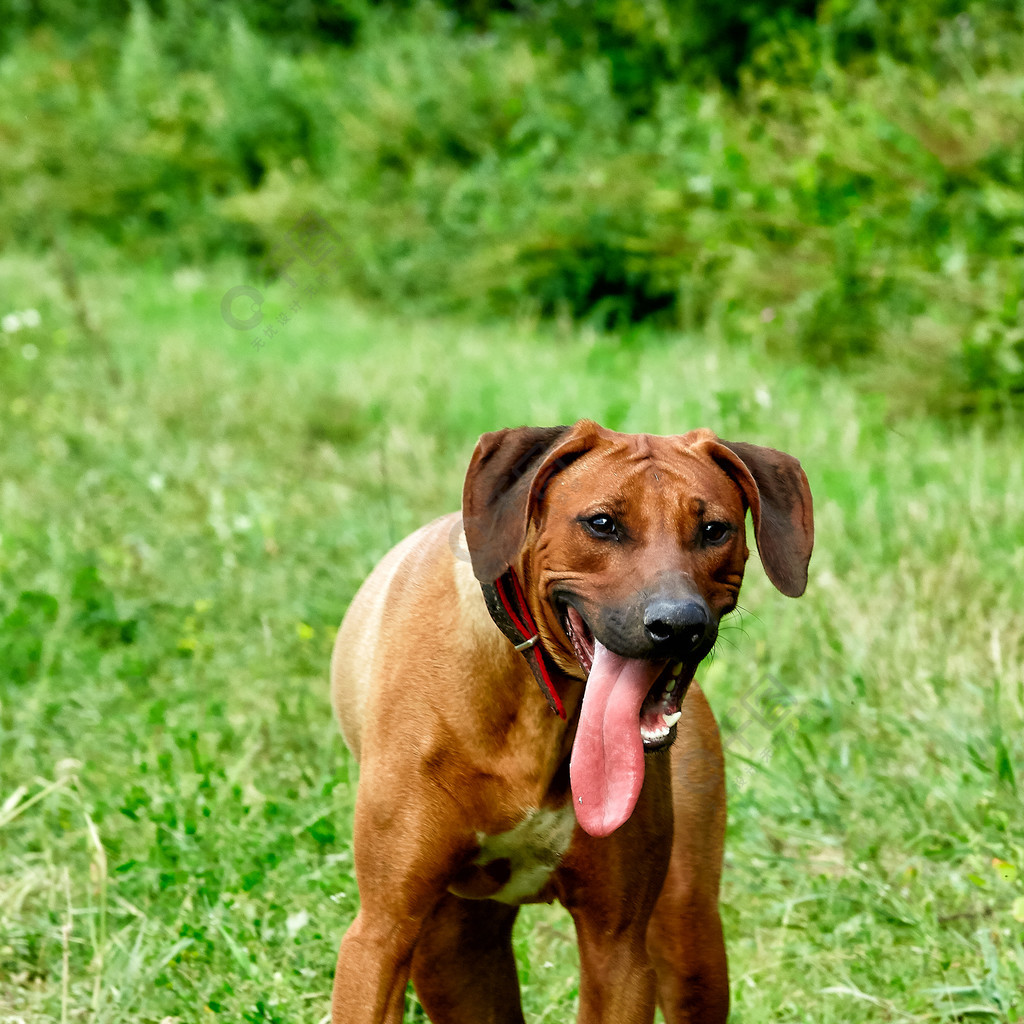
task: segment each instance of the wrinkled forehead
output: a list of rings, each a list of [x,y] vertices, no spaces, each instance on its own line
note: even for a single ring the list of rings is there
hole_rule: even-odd
[[[594,447],[560,472],[548,488],[547,503],[567,511],[604,504],[609,512],[638,506],[649,509],[664,505],[678,509],[681,505],[698,514],[706,507],[713,507],[722,512],[742,507],[742,493],[739,487],[708,454],[707,443],[716,439],[710,430],[695,430],[683,435],[621,434],[603,429]]]

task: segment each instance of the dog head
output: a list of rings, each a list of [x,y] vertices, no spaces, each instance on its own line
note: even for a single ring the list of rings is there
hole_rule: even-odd
[[[643,782],[643,753],[666,747],[674,740],[679,707],[697,666],[715,644],[720,618],[735,608],[746,562],[745,515],[749,508],[762,565],[776,588],[792,597],[803,593],[813,541],[811,495],[799,461],[784,453],[750,444],[722,441],[706,429],[669,437],[615,433],[585,419],[571,427],[510,429],[483,435],[473,455],[463,491],[463,518],[474,574],[487,584],[513,566],[521,573],[544,646],[566,674],[587,679],[571,761],[574,803],[581,825],[594,835],[608,834],[629,818]]]

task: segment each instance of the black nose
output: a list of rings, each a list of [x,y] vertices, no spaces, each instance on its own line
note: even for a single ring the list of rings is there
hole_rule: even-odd
[[[644,625],[647,636],[658,648],[677,655],[689,654],[696,650],[707,638],[710,624],[710,615],[705,602],[691,599],[684,600],[656,599],[647,606],[644,615]]]

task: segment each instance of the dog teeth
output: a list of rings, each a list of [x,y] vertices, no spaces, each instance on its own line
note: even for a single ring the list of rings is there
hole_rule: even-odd
[[[662,740],[668,736],[669,732],[668,728],[662,727],[655,730],[641,728],[641,735],[644,740],[650,742],[657,742]]]
[[[663,698],[667,698],[671,696],[675,688],[677,680],[673,679],[668,684],[662,695]]]
[[[678,722],[681,717],[682,713],[681,711],[677,711],[670,715],[663,715],[663,720],[666,726],[670,728]]]
[[[673,667],[671,673],[673,677],[677,677],[681,675],[683,667],[682,662],[677,662]]]

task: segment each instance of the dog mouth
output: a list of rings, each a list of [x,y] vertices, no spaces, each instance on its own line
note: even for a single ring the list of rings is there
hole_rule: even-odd
[[[645,754],[668,748],[675,739],[677,723],[682,715],[681,706],[694,673],[682,661],[654,660],[649,665],[660,667],[640,709],[639,726]],[[593,666],[595,650],[595,637],[587,622],[575,607],[564,603],[561,610],[563,629],[570,642],[582,670],[589,677]]]
[[[602,645],[577,608],[565,601],[562,605],[563,629],[587,678],[570,759],[570,779],[576,818],[583,829],[597,838],[610,834],[629,818],[639,798],[645,774],[645,755],[666,749],[674,742],[682,704],[695,668],[679,661],[624,657]]]

